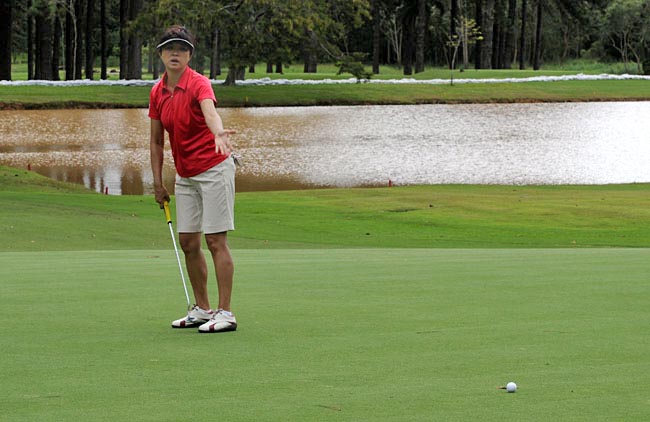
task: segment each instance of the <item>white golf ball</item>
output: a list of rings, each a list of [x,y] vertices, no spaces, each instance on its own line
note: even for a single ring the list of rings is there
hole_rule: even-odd
[[[517,386],[515,382],[508,382],[506,386],[506,389],[508,393],[512,393],[516,392],[517,388]]]

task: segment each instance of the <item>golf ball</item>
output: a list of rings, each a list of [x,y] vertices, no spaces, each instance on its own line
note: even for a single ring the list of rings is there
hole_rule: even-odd
[[[506,386],[506,388],[507,392],[512,393],[516,392],[517,388],[517,386],[515,382],[508,382]]]

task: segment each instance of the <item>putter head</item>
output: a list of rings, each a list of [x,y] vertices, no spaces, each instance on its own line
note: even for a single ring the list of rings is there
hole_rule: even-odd
[[[233,153],[231,155],[236,166],[238,166],[238,167],[243,165],[242,159],[240,158],[242,157],[237,154]]]

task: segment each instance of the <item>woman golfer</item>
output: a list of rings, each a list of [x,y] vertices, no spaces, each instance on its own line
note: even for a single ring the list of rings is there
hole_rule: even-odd
[[[163,207],[164,201],[169,201],[169,194],[162,181],[162,171],[164,155],[164,132],[168,132],[173,158],[177,173],[175,185],[177,229],[196,303],[186,316],[171,323],[174,328],[198,327],[199,332],[210,333],[236,330],[237,324],[230,306],[234,269],[233,261],[227,241],[227,232],[234,229],[234,188],[235,166],[231,151],[232,147],[229,137],[234,131],[224,130],[222,121],[215,108],[216,98],[211,85],[207,78],[188,67],[194,48],[194,36],[182,26],[174,26],[167,29],[157,45],[158,53],[165,67],[163,77],[151,90],[148,116],[151,120],[150,138],[151,164],[154,178],[155,200]],[[213,311],[209,302],[207,286],[208,271],[205,257],[201,249],[203,232],[215,267],[220,305]]]

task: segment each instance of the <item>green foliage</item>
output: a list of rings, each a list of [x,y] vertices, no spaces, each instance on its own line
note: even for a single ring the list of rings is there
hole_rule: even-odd
[[[155,11],[165,25],[181,22],[186,23],[198,36],[209,37],[215,27],[220,29],[223,53],[228,62],[229,74],[226,80],[227,85],[233,85],[236,79],[242,77],[247,66],[261,61],[290,63],[309,39],[314,38],[319,46],[329,52],[336,50],[335,44],[345,38],[346,31],[367,17],[368,0],[339,0],[327,2],[315,0],[251,0],[212,2],[189,2],[182,0],[164,0],[159,3]]]
[[[361,53],[356,52],[351,54],[343,56],[341,60],[336,63],[336,64],[339,69],[336,75],[340,75],[344,73],[349,73],[353,75],[357,80],[357,84],[363,80],[368,80],[372,78],[372,73],[366,70],[363,64],[363,60],[367,54]]]
[[[458,56],[458,52],[459,48],[462,48],[463,54],[463,69],[468,68],[469,52],[469,48],[474,45],[479,41],[483,40],[483,37],[479,27],[474,19],[472,19],[462,16],[457,23],[457,33],[450,35],[447,45],[452,48],[451,70],[455,69],[455,63]],[[453,85],[453,72],[452,74],[451,80]]]
[[[372,26],[370,0],[160,0],[128,3],[143,4],[137,18],[126,23],[125,33],[140,36],[145,46],[143,52],[157,39],[164,28],[172,24],[184,24],[196,34],[197,42],[192,65],[205,70],[213,52],[214,30],[220,29],[222,63],[234,69],[239,77],[244,75],[246,67],[254,63],[289,63],[339,60],[351,51],[362,51],[369,55],[372,43]],[[647,43],[650,2],[644,0],[589,1],[564,0],[546,2],[543,11],[543,63],[560,62],[587,55],[605,61],[621,58],[625,63],[626,71],[641,73],[643,63],[650,63],[650,48]],[[380,61],[400,65],[404,50],[404,37],[418,13],[416,2],[375,0],[381,27],[381,44],[389,46],[391,51],[382,50]],[[426,19],[428,23],[425,46],[427,61],[438,66],[450,64],[452,54],[447,54],[449,47],[457,49],[463,46],[461,35],[455,34],[449,40],[448,33],[450,14],[446,2],[427,2]],[[13,2],[12,43],[12,59],[24,60],[27,50],[27,21],[47,9],[48,13],[56,9],[62,23],[66,21],[66,13],[70,14],[68,0],[34,0],[29,9],[26,2]],[[107,27],[108,31],[109,62],[119,61],[119,1],[108,1]],[[482,11],[489,14],[488,7],[493,4],[494,24],[503,31],[492,39],[501,39],[518,31],[505,27],[509,4],[506,0],[482,4]],[[474,22],[480,21],[475,8],[463,3],[460,12],[465,18]],[[529,13],[527,36],[532,36],[535,13]],[[99,31],[98,27],[93,42],[98,57]],[[81,10],[80,16],[75,16],[83,28],[86,14]],[[457,53],[455,59],[472,55]],[[517,6],[517,17],[521,13],[520,2]],[[463,68],[469,68],[469,62],[463,62]],[[84,31],[79,31],[79,37],[85,37]],[[38,4],[47,6],[39,11]],[[534,2],[528,2],[530,12]],[[466,45],[472,45],[469,36]],[[516,38],[511,44],[518,45]]]
[[[631,61],[636,63],[639,73],[641,73],[641,67],[646,58],[649,53],[647,45],[650,34],[650,25],[647,23],[650,18],[650,3],[646,0],[613,0],[605,9],[603,25],[603,38],[604,42],[619,53],[620,57],[623,61],[627,71],[627,64]]]

